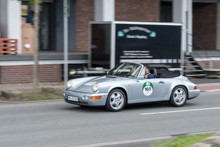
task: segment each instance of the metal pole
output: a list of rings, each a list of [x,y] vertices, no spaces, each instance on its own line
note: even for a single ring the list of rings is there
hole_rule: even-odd
[[[67,1],[69,0],[63,0],[63,10],[64,14],[63,12],[64,16],[64,84],[66,88],[66,84],[68,80],[68,3]]]
[[[39,83],[38,74],[38,64],[39,48],[39,40],[38,42],[39,34],[39,0],[35,0],[34,7],[35,7],[34,14],[34,33],[35,37],[34,39],[35,43],[34,46],[34,58],[33,73],[33,87],[35,95],[37,92],[38,94],[38,81]]]

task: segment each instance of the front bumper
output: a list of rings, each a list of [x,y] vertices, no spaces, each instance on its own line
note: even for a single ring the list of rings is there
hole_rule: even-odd
[[[64,100],[68,103],[79,105],[92,106],[104,106],[106,105],[106,101],[108,94],[109,93],[98,93],[92,94],[84,93],[76,92],[65,90],[63,92],[63,96]],[[87,100],[83,99],[84,97],[85,96],[90,96],[88,97],[95,96],[102,96],[102,99],[98,100],[93,100],[89,99]],[[67,100],[67,96],[71,96],[78,97],[79,102],[78,100],[78,102],[74,101]]]
[[[196,90],[189,90],[189,92],[188,96],[189,94],[188,99],[192,99],[197,97],[200,93],[200,90],[198,89],[194,89]]]

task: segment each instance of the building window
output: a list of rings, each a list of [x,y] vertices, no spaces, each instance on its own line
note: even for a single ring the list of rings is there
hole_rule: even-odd
[[[54,49],[54,41],[52,33],[53,35],[54,33],[54,16],[52,11],[53,11],[54,4],[52,3],[43,3],[41,4],[40,5],[40,9],[39,7],[40,12],[39,19],[39,50],[42,51],[53,51]],[[34,25],[34,6],[29,4],[29,2],[22,2],[22,6],[27,6],[28,8],[28,12],[23,14],[22,17],[26,17],[27,22],[25,23],[29,23],[33,25]]]
[[[64,37],[63,30],[64,30],[63,13],[63,0],[55,0],[55,35],[55,50],[58,51],[63,52],[64,44],[64,40],[63,42]],[[68,50],[70,51],[74,51],[75,49],[75,0],[69,0],[68,2],[69,6],[69,10],[68,25]]]
[[[172,2],[161,1],[160,4],[160,22],[172,22]]]
[[[42,51],[58,51],[63,52],[64,43],[63,38],[64,40],[63,33],[63,0],[49,0],[51,1],[44,2],[40,4],[39,27],[39,50]],[[68,29],[68,45],[69,51],[74,51],[75,49],[75,0],[69,0],[69,6]],[[34,6],[30,5],[28,1],[23,1],[22,4],[22,17],[25,17],[27,21],[26,23],[30,23],[30,24],[34,25]]]

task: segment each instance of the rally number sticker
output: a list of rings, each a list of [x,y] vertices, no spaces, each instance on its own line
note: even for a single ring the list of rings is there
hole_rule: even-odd
[[[153,93],[154,87],[153,89],[153,84],[150,82],[145,82],[143,85],[143,86],[142,90],[144,95],[149,96]]]

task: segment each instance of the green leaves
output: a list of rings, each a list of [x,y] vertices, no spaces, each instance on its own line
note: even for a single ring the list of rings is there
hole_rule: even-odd
[[[35,1],[36,0],[30,0],[29,3],[30,5],[34,5]],[[39,3],[42,3],[42,0],[39,0]],[[20,1],[25,1],[23,0],[17,0]]]
[[[29,3],[30,5],[34,5],[35,1],[36,0],[30,0]],[[39,3],[42,3],[42,0],[39,0]]]

